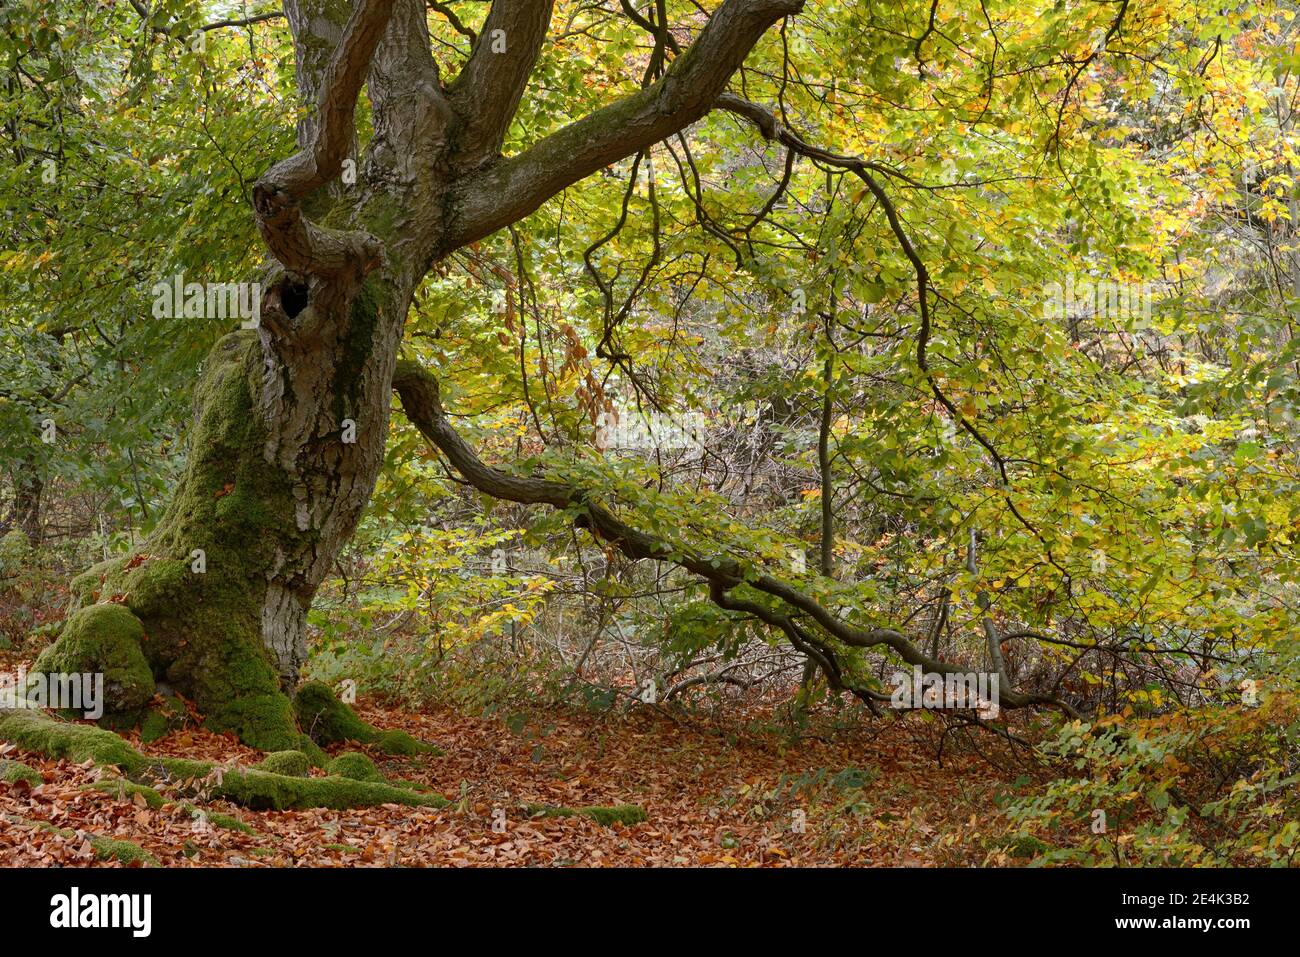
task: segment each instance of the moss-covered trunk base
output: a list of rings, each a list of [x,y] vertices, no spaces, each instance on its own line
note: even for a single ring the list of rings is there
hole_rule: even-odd
[[[103,674],[108,727],[146,724],[152,736],[166,729],[171,720],[153,709],[160,684],[194,703],[210,730],[235,733],[244,743],[269,752],[298,747],[302,739],[291,700],[306,653],[305,620],[314,593],[355,526],[377,477],[386,431],[390,370],[391,360],[375,354],[375,327],[383,310],[382,283],[364,284],[340,314],[312,318],[330,333],[285,347],[251,329],[228,334],[212,349],[195,390],[195,416],[186,468],[166,509],[146,541],[129,553],[96,565],[73,579],[71,611],[56,642],[40,655],[34,670],[49,674]]]
[[[197,419],[191,438],[187,467],[169,505],[151,536],[133,552],[93,566],[72,581],[73,605],[57,641],[40,656],[33,670],[45,673],[103,673],[105,709],[118,725],[145,718],[161,680],[195,703],[213,731],[232,731],[250,746],[273,750],[295,746],[300,735],[275,662],[264,643],[262,615],[275,569],[311,543],[310,535],[295,527],[292,483],[278,470],[268,467],[262,453],[266,429],[255,408],[262,366],[256,334],[243,332],[226,336],[211,352],[196,390]]]

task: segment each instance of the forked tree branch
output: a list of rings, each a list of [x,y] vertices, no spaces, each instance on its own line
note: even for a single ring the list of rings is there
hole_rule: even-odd
[[[253,204],[260,231],[272,253],[287,269],[301,274],[332,275],[353,267],[364,273],[379,265],[380,243],[365,234],[328,231],[312,223],[302,214],[301,203],[310,193],[339,174],[354,137],[356,101],[393,10],[394,0],[358,0],[322,77],[316,102],[317,114],[314,137],[301,150],[267,170],[253,189]]]
[[[497,155],[516,111],[545,39],[552,15],[553,0],[493,0],[490,11],[476,39],[471,56],[449,89],[451,104],[461,123],[456,135],[457,149],[456,165],[462,170],[476,167]]]
[[[530,214],[556,193],[604,167],[663,140],[701,118],[712,109],[731,76],[771,24],[800,11],[805,0],[724,0],[691,46],[675,58],[663,77],[653,84],[561,128],[519,154],[491,165],[463,179],[454,189],[455,219],[450,223],[440,251],[444,253],[484,237]]]

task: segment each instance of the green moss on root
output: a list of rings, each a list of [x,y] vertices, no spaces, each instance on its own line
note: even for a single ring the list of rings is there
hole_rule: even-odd
[[[349,706],[338,700],[328,686],[320,682],[306,682],[299,689],[293,702],[299,723],[305,733],[321,746],[350,741],[370,743],[378,734],[374,728],[359,718]]]
[[[313,534],[296,529],[295,505],[288,477],[264,461],[265,430],[254,403],[262,371],[257,335],[249,331],[225,336],[210,353],[194,395],[199,414],[192,433],[186,470],[154,533],[136,552],[95,566],[73,581],[74,601],[84,604],[117,595],[143,624],[141,648],[152,670],[194,701],[210,730],[235,732],[245,744],[270,751],[294,748],[298,737],[289,700],[281,691],[277,669],[261,638],[261,613],[267,586],[265,571],[287,552],[314,546]],[[197,548],[204,552],[205,570],[196,572],[192,556]]]
[[[217,732],[232,731],[246,745],[265,751],[290,750],[297,744],[299,735],[293,721],[293,709],[288,697],[276,691],[263,694],[237,696],[219,709],[207,713],[204,726]]]
[[[421,742],[401,730],[379,730],[361,719],[348,705],[338,700],[328,686],[320,682],[306,682],[298,690],[294,704],[298,720],[305,733],[320,744],[327,745],[351,741],[373,745],[390,754],[401,756],[443,753],[435,746]]]
[[[603,826],[611,826],[615,824],[630,826],[649,820],[645,809],[635,805],[593,806],[570,808],[535,804],[528,806],[529,814],[535,817],[568,817],[581,816],[586,817]]]
[[[140,733],[141,741],[147,744],[158,740],[166,735],[170,729],[171,722],[168,715],[157,709],[149,709],[140,724]]]
[[[307,756],[311,767],[324,768],[329,762],[329,755],[306,734],[299,734],[296,750],[300,751]]]
[[[223,798],[253,809],[302,809],[318,807],[337,809],[391,803],[408,805],[442,807],[449,803],[440,795],[430,792],[418,792],[373,781],[359,781],[335,775],[321,778],[300,778],[258,770],[221,770],[220,775],[213,775],[215,765],[182,759],[142,755],[117,735],[95,726],[64,723],[36,710],[0,711],[0,738],[31,751],[81,762],[89,759],[98,764],[118,766],[133,778],[149,777],[184,786],[199,781],[211,797]]]
[[[359,781],[385,782],[385,778],[378,770],[371,759],[367,756],[358,752],[343,752],[328,763],[326,770],[331,774]]]
[[[19,761],[0,759],[0,782],[12,784],[22,780],[34,787],[44,784],[41,774],[29,766]]]
[[[142,866],[157,867],[159,862],[148,852],[135,843],[126,840],[89,834],[88,838],[97,859],[115,859],[127,865],[137,863]]]
[[[286,750],[272,753],[268,755],[254,767],[258,770],[295,777],[307,777],[311,764],[308,756],[299,750]]]
[[[122,738],[111,732],[91,725],[73,724],[58,721],[37,710],[22,709],[0,712],[0,740],[8,741],[26,750],[33,751],[52,757],[65,758],[76,763],[92,760],[97,764],[117,766],[129,772],[142,770],[147,764],[146,760]]]
[[[136,794],[141,796],[149,808],[157,810],[167,803],[166,799],[153,788],[130,781],[124,778],[113,778],[102,779],[86,787],[123,800],[131,801]]]
[[[141,649],[145,634],[141,621],[125,606],[111,603],[90,605],[75,612],[66,619],[59,639],[39,656],[31,671],[48,675],[55,674],[92,673],[103,674],[103,706],[107,711],[126,712],[141,708],[155,695],[154,677]]]
[[[254,810],[279,810],[317,808],[343,809],[384,804],[443,807],[449,803],[440,795],[418,793],[376,782],[354,780],[337,776],[318,778],[294,778],[250,769],[242,772],[227,772],[213,791],[214,796],[222,797]]]
[[[443,753],[438,746],[419,741],[407,733],[398,729],[381,731],[372,743],[386,753],[397,756],[412,756],[420,754],[428,754],[440,757]]]

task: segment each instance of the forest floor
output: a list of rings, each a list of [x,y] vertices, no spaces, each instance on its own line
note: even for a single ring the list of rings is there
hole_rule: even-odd
[[[132,841],[165,866],[815,866],[822,865],[933,866],[982,864],[994,849],[986,845],[997,810],[995,798],[1031,767],[992,735],[951,735],[941,763],[936,758],[937,726],[916,715],[841,728],[809,726],[797,739],[761,707],[720,719],[648,711],[612,716],[571,709],[484,718],[442,708],[424,711],[398,710],[361,698],[357,711],[378,728],[400,728],[443,749],[445,754],[395,758],[353,744],[328,750],[365,750],[385,775],[433,787],[453,803],[441,809],[387,805],[349,810],[251,811],[214,800],[202,808],[241,820],[251,831],[197,826],[187,803],[178,799],[155,809],[128,795],[85,789],[104,773],[94,766],[49,759],[0,743],[0,758],[23,761],[41,774],[43,785],[0,783],[0,866],[121,865],[117,860],[97,861],[88,839],[92,835]],[[146,745],[128,733],[131,743],[144,752],[250,766],[263,756],[226,735],[185,729]],[[643,823],[602,825],[584,817],[534,817],[528,805],[576,806],[638,804],[649,816]],[[21,663],[0,654],[0,668],[11,672]]]

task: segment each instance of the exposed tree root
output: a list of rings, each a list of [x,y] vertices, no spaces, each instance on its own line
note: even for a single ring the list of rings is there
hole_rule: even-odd
[[[110,781],[101,789],[138,792],[152,805],[151,796],[164,800],[149,784],[170,784],[181,791],[226,800],[255,810],[323,808],[339,809],[384,804],[443,807],[449,803],[440,795],[419,790],[408,782],[389,784],[363,755],[342,755],[332,763],[328,777],[294,776],[256,768],[227,769],[211,763],[140,754],[118,735],[95,726],[65,723],[33,708],[0,712],[0,740],[53,757],[118,767],[130,781]],[[361,781],[346,774],[365,774]]]
[[[337,699],[329,687],[319,682],[307,682],[300,687],[294,703],[299,723],[310,739],[322,745],[352,741],[375,746],[389,754],[403,756],[422,754],[440,755],[442,751],[434,745],[422,743],[401,730],[381,730],[370,725],[361,719],[345,704]]]

